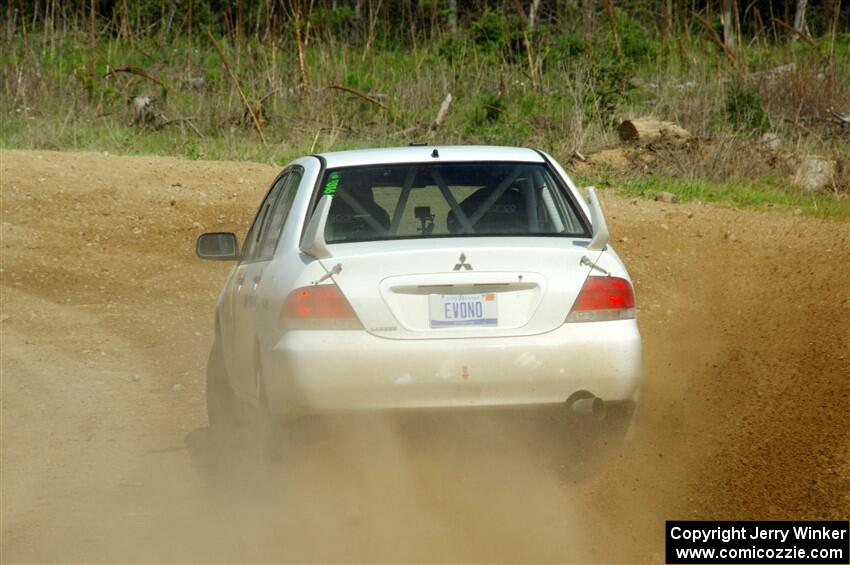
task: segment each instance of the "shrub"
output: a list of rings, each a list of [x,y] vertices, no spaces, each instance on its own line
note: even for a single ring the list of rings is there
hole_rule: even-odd
[[[630,73],[627,65],[610,60],[602,60],[591,66],[589,70],[593,86],[584,100],[584,111],[586,116],[590,118],[598,118],[604,122],[612,125],[618,121],[617,109],[623,104],[629,101],[635,86],[629,81]]]
[[[484,10],[479,18],[471,23],[472,37],[475,43],[484,48],[499,51],[507,60],[516,61],[526,52],[523,37],[525,25],[524,21],[515,15],[505,15],[488,8]]]
[[[468,47],[464,37],[459,33],[446,35],[439,40],[436,47],[439,57],[450,64],[463,62],[467,54]]]
[[[835,131],[836,122],[831,119],[833,111],[846,111],[850,109],[850,65],[837,58],[835,67],[829,72],[824,72],[814,64],[806,65],[798,64],[793,70],[757,80],[755,86],[766,112],[776,121],[787,121],[803,125],[822,136],[836,134],[841,135],[841,130]]]
[[[740,131],[759,132],[765,131],[770,125],[768,116],[764,109],[761,98],[755,90],[745,85],[735,84],[730,87],[726,94],[725,109],[727,122],[735,129]]]
[[[483,97],[480,101],[481,115],[483,119],[479,122],[494,123],[499,120],[505,108],[504,102],[500,96],[491,94]]]
[[[318,8],[312,11],[310,18],[311,25],[322,35],[329,37],[343,37],[347,36],[353,22],[355,15],[353,8],[348,5],[340,5],[333,9],[327,8]]]
[[[503,24],[503,19],[501,15],[491,9],[486,9],[477,20],[474,20],[471,25],[474,40],[478,45],[501,46],[509,39],[508,33]]]
[[[618,13],[618,26],[620,34],[620,39],[623,55],[626,60],[634,64],[639,64],[649,62],[656,58],[658,51],[658,44],[647,30],[636,20],[629,18],[623,14]]]
[[[555,58],[560,61],[569,61],[577,58],[585,52],[585,42],[580,36],[574,33],[567,33],[559,36],[555,39],[552,50]]]

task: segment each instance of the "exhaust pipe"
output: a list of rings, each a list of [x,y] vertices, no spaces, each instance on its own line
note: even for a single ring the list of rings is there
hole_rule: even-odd
[[[571,413],[584,418],[590,418],[596,421],[604,420],[606,416],[606,410],[604,402],[598,397],[587,391],[579,391],[571,396],[567,403],[567,408]]]

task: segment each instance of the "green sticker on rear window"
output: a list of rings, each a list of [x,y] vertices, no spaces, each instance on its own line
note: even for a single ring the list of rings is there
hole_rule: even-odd
[[[334,172],[330,174],[329,178],[324,187],[323,193],[326,195],[334,195],[337,189],[339,182],[341,178],[341,174],[337,172]]]

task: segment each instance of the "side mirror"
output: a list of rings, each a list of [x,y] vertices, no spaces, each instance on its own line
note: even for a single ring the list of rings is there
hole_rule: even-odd
[[[236,235],[228,232],[218,232],[216,233],[206,233],[199,236],[196,242],[196,254],[203,259],[223,261],[229,261],[241,259],[238,247]]]
[[[609,234],[606,222],[594,188],[588,186],[588,204],[592,226],[592,238],[587,248],[590,251],[603,251],[609,242]]]

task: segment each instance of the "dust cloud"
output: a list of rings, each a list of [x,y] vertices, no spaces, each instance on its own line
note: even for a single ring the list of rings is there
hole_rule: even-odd
[[[637,436],[626,449],[602,449],[593,459],[582,456],[558,413],[435,414],[406,417],[382,415],[307,420],[291,428],[280,448],[270,454],[257,434],[218,435],[207,429],[204,405],[204,367],[212,338],[212,309],[227,267],[194,259],[193,240],[203,230],[242,232],[275,168],[249,163],[203,163],[151,157],[114,157],[97,154],[1,151],[2,253],[0,330],[2,359],[2,476],[0,508],[3,562],[255,562],[260,561],[663,562],[663,520],[682,518],[845,518],[849,513],[850,370],[850,231],[847,225],[776,213],[745,212],[702,205],[628,201],[609,191],[602,196],[617,247],[635,279],[645,351],[646,380]],[[833,267],[821,268],[813,259],[828,253]]]

